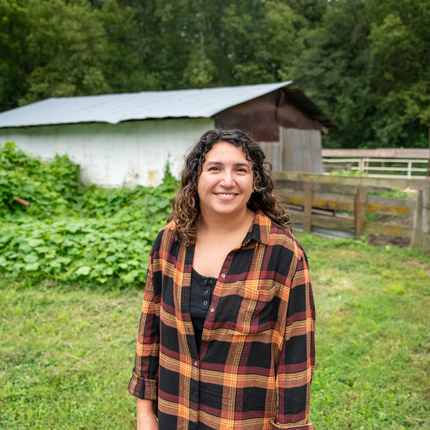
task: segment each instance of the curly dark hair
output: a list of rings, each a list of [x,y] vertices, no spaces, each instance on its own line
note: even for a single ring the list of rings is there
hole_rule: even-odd
[[[285,228],[291,230],[290,218],[281,202],[273,193],[274,186],[271,176],[271,164],[265,161],[265,155],[259,144],[248,134],[238,129],[213,129],[203,134],[187,156],[186,163],[181,175],[181,187],[173,201],[171,214],[168,221],[176,220],[176,239],[181,238],[187,246],[193,244],[197,241],[196,230],[200,213],[199,198],[197,191],[197,182],[202,170],[202,166],[205,160],[205,156],[214,144],[223,142],[230,143],[243,150],[246,155],[247,160],[251,162],[254,179],[254,191],[247,204],[248,208],[254,211],[261,209],[272,221]]]

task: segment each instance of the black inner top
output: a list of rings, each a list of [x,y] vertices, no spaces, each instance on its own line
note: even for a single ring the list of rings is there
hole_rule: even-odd
[[[217,280],[216,278],[200,276],[193,268],[192,272],[191,285],[191,289],[190,312],[195,334],[195,336],[198,352],[200,349],[202,338],[202,333],[204,324],[211,301]]]

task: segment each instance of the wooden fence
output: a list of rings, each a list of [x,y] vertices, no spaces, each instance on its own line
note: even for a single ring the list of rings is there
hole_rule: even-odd
[[[411,248],[419,248],[430,253],[430,180],[418,180],[375,178],[363,178],[279,172],[275,172],[273,176],[276,194],[289,206],[293,223],[302,225],[303,232],[310,232],[316,228],[330,229],[347,232],[356,238],[371,234],[403,237],[411,239]],[[388,215],[409,215],[413,220],[413,226],[403,225],[399,223],[386,223],[366,221],[366,214],[370,212]],[[417,199],[388,198],[367,194],[371,192],[381,192],[394,188],[413,189],[417,190]],[[353,216],[339,215],[339,211],[353,212]]]
[[[430,156],[430,149],[408,149],[380,148],[375,150],[351,149],[322,149],[324,171],[330,172],[335,169],[354,171],[361,171],[373,177],[401,178],[405,176],[409,178],[424,178],[430,175],[430,166],[429,162]]]

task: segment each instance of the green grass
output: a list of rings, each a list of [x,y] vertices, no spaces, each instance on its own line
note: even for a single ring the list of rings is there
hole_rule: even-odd
[[[303,234],[299,238],[307,252],[312,274],[317,311],[316,354],[316,369],[312,387],[311,418],[316,430],[331,429],[430,429],[430,256],[394,247],[374,248],[361,241],[329,240]],[[136,335],[143,289],[130,286],[121,290],[112,287],[87,284],[56,284],[52,281],[10,280],[0,277],[0,429],[135,429],[135,401],[127,392],[127,385],[132,371]]]
[[[316,369],[312,389],[311,418],[317,429],[430,429],[430,332],[430,257],[419,253],[389,246],[385,248],[372,247],[359,241],[331,241],[303,235],[300,239],[308,252],[316,299],[317,312],[316,353]]]
[[[92,289],[83,286],[57,287],[48,284],[24,288],[18,284],[8,286],[3,280],[0,296],[0,429],[132,429],[134,424],[135,402],[127,392],[127,384],[131,374],[142,295],[142,289],[110,290],[99,287]]]

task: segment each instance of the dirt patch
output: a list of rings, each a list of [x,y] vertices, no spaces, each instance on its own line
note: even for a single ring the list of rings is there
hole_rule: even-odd
[[[402,248],[406,248],[409,247],[410,243],[410,238],[400,237],[396,236],[382,235],[371,235],[369,236],[368,237],[368,243],[373,246],[381,246],[392,245],[397,246]]]

